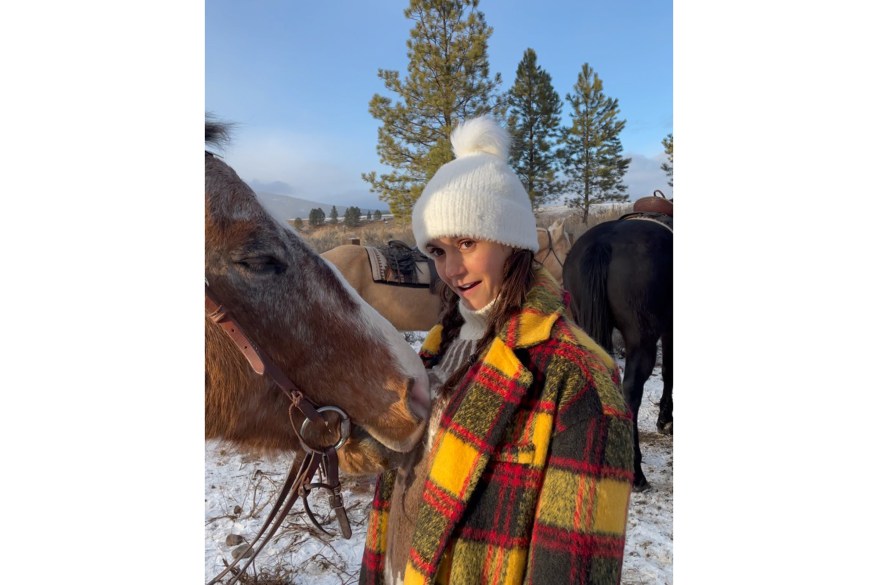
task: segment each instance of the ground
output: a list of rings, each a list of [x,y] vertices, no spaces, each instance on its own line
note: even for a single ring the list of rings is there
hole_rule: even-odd
[[[622,581],[623,585],[670,585],[673,581],[673,438],[655,431],[662,386],[659,362],[646,385],[639,420],[644,472],[651,484],[651,489],[642,493],[634,493],[630,503]],[[254,457],[215,442],[207,442],[205,452],[205,582],[224,569],[224,562],[232,560],[233,545],[225,544],[229,535],[240,535],[246,540],[257,533],[274,501],[274,494],[283,482],[290,464],[288,459]],[[316,585],[337,585],[357,582],[366,529],[367,515],[373,489],[369,481],[343,478],[343,496],[353,533],[351,540],[325,536],[311,525],[299,502],[279,532],[260,554],[255,563],[262,584],[285,583]],[[319,517],[325,517],[329,510],[324,496],[318,491],[309,500]],[[271,576],[282,579],[270,581]]]

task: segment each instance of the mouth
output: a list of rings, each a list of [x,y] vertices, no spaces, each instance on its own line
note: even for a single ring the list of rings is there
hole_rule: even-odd
[[[428,420],[424,418],[417,426],[413,434],[402,438],[392,438],[375,433],[374,429],[370,429],[365,426],[353,425],[352,436],[357,435],[361,437],[366,436],[368,440],[374,443],[376,448],[384,451],[386,455],[392,454],[403,455],[411,451],[422,438],[427,429]]]
[[[455,287],[460,295],[464,296],[475,288],[481,284],[481,281],[476,281],[478,282],[464,284],[460,284]]]

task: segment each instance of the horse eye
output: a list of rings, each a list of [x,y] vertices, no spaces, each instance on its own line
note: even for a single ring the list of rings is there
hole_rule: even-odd
[[[287,266],[276,257],[267,255],[245,257],[235,261],[236,264],[251,272],[259,274],[280,274],[286,271]]]

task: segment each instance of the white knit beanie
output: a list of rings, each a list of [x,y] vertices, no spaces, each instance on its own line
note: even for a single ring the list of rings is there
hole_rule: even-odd
[[[428,183],[412,210],[412,227],[418,248],[425,253],[427,243],[434,238],[463,236],[481,240],[488,240],[535,252],[539,250],[536,231],[536,222],[529,198],[521,182],[507,162],[510,140],[508,132],[487,115],[461,123],[451,134],[451,142],[456,158],[442,166]]]

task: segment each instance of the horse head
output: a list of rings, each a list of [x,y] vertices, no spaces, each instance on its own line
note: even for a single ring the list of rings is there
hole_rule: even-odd
[[[215,155],[205,154],[205,279],[256,345],[314,404],[338,406],[349,415],[358,434],[366,433],[392,451],[410,451],[423,433],[430,405],[427,375],[415,351],[389,323],[361,299],[334,267],[322,259],[292,229],[274,220],[232,168]],[[205,428],[207,438],[220,438],[260,449],[301,450],[293,425],[302,423],[289,408],[290,402],[271,380],[256,374],[234,344],[212,320],[205,318]],[[206,125],[206,142],[212,142],[225,131],[221,125]]]
[[[564,261],[572,246],[572,242],[568,233],[564,231],[563,220],[556,220],[547,228],[537,227],[537,236],[540,249],[535,256],[536,260],[543,264],[556,280],[561,284]]]

